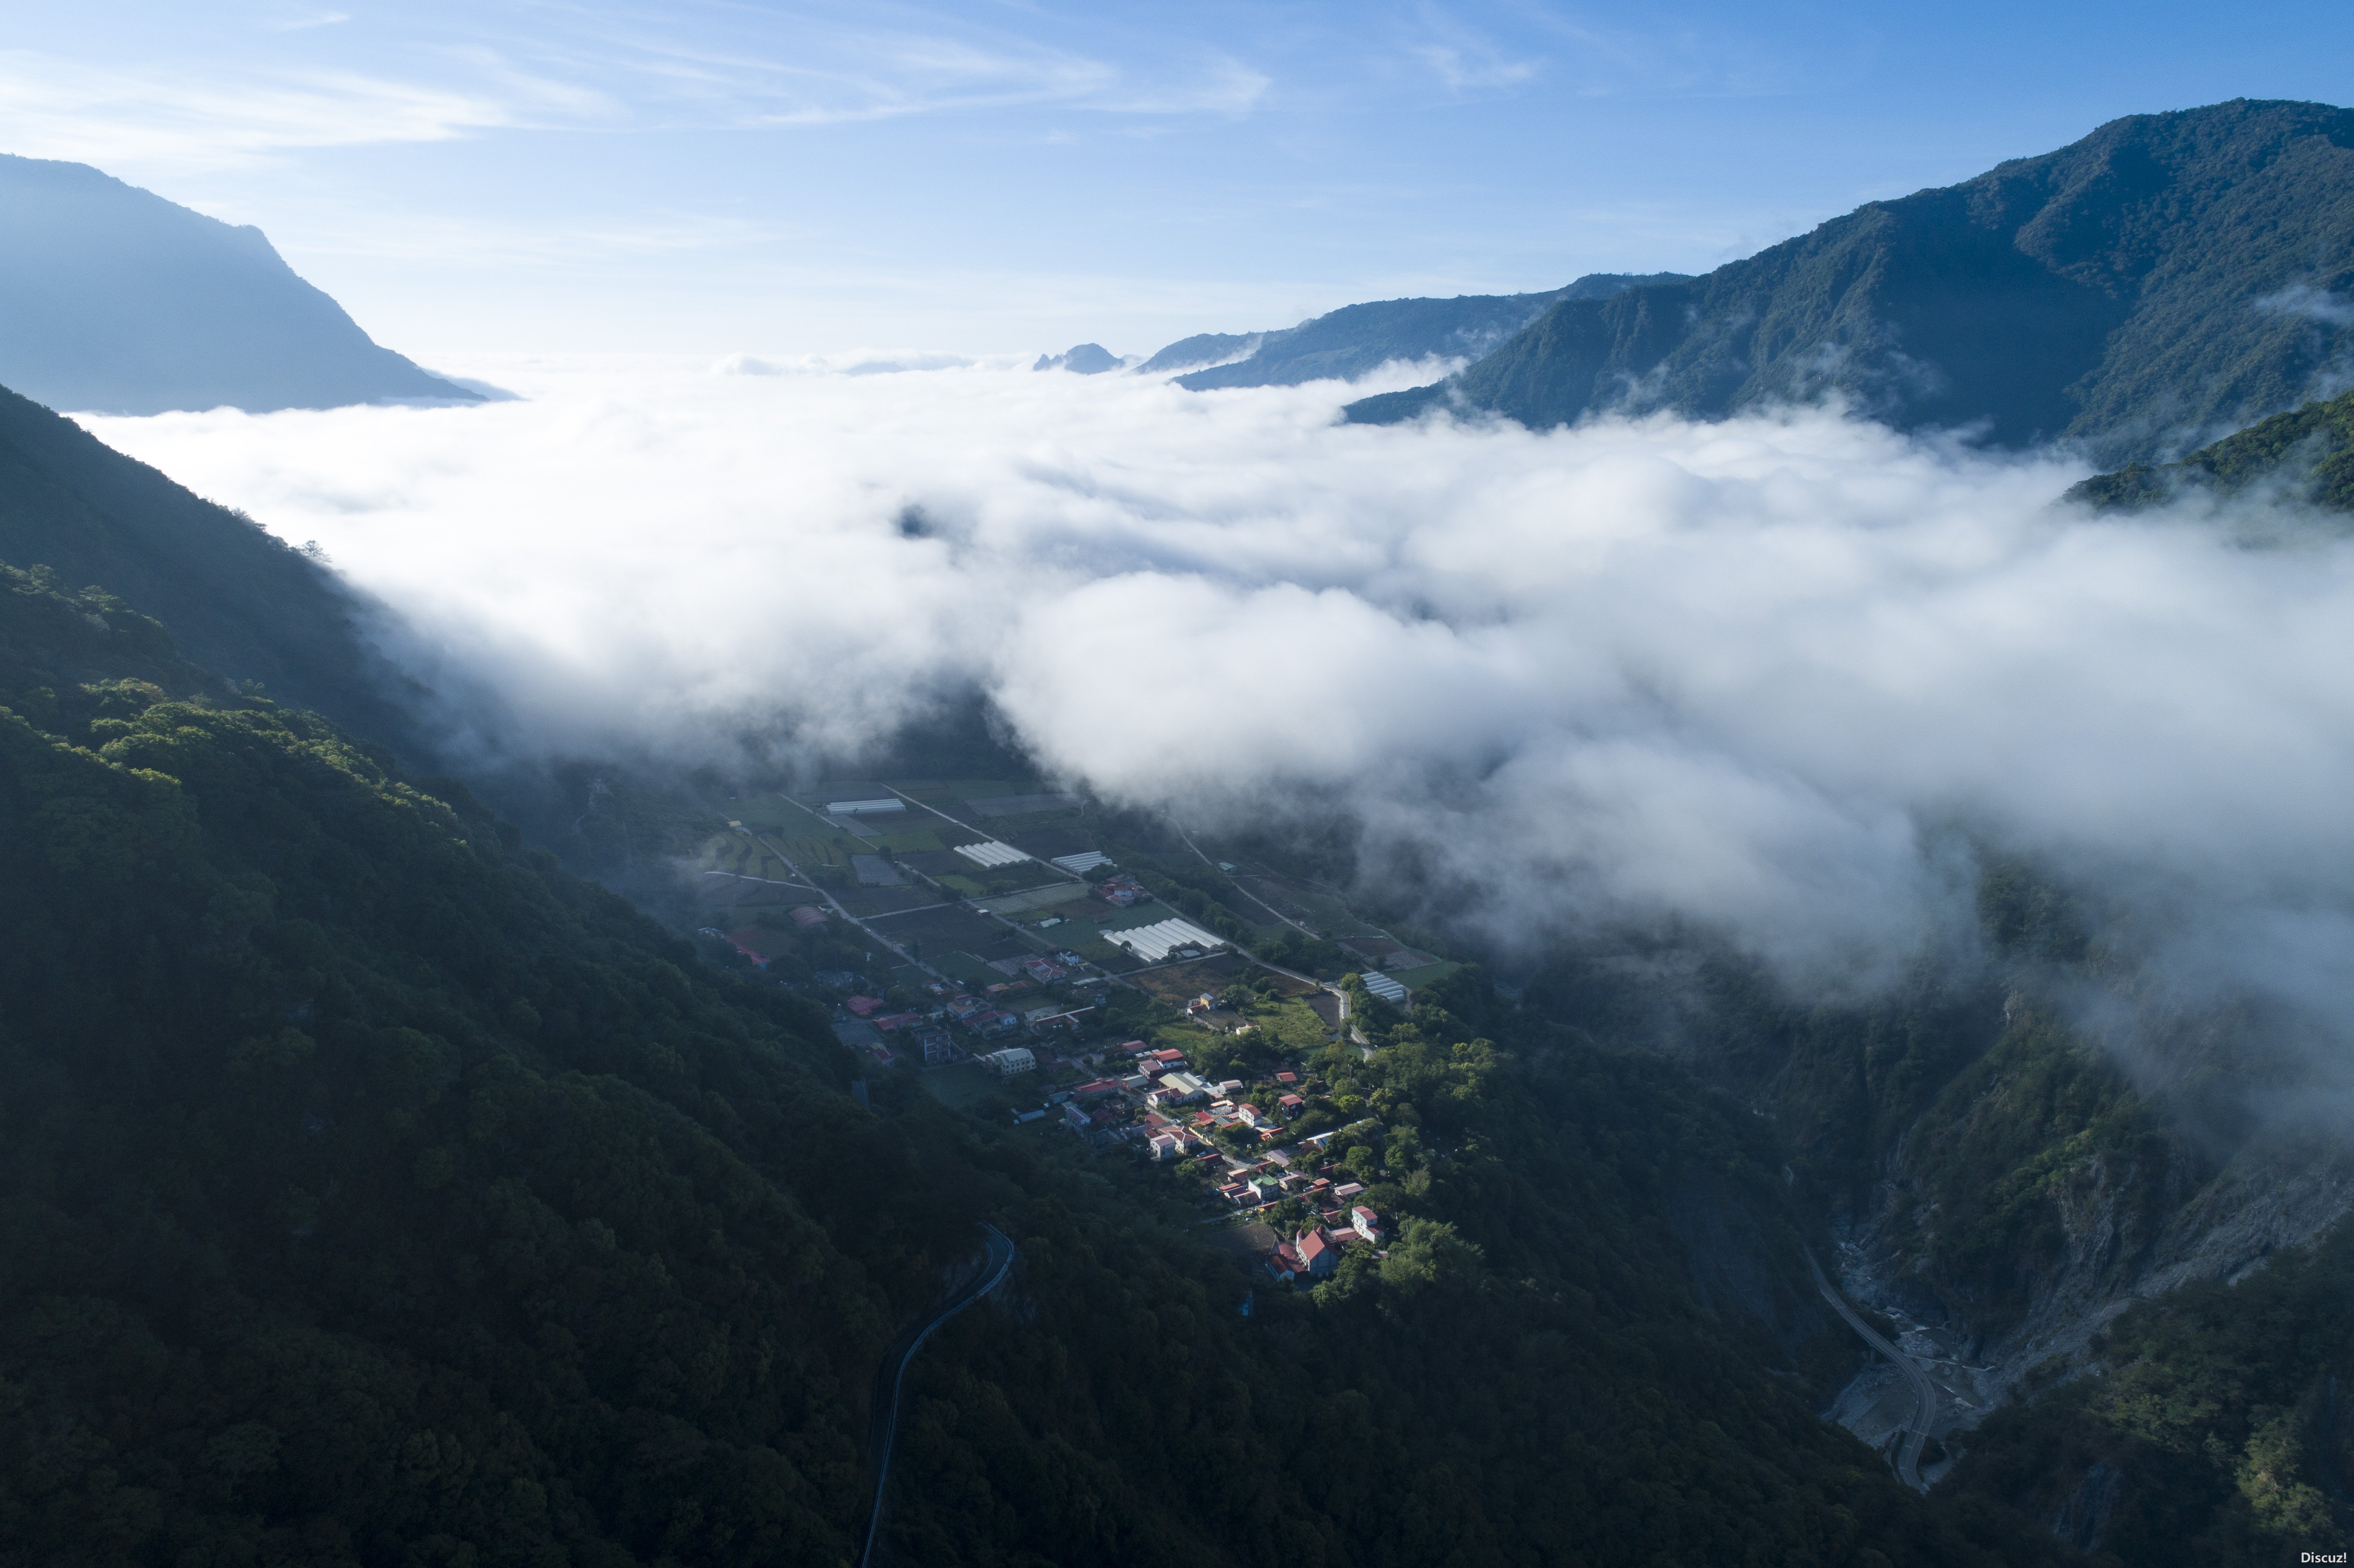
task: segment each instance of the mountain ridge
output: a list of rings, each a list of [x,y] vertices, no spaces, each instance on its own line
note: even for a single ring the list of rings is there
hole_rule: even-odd
[[[225,224],[83,164],[0,154],[0,217],[12,237],[0,257],[0,383],[52,408],[74,411],[139,415],[228,406],[253,412],[394,400],[480,401],[482,395],[439,377],[373,341],[333,298],[296,274],[257,227]]]
[[[1681,274],[1586,274],[1561,289],[1521,295],[1399,299],[1351,304],[1288,328],[1241,334],[1204,334],[1163,347],[1137,368],[1140,374],[1208,366],[1173,378],[1190,390],[1298,384],[1323,378],[1353,379],[1393,361],[1475,357],[1562,299],[1602,299],[1628,288],[1683,279]]]
[[[2121,461],[2179,448],[2300,401],[2354,343],[2331,304],[2354,281],[2354,111],[2327,104],[2240,100],[2204,108],[2122,118],[2055,152],[2008,161],[1972,180],[1864,207],[1696,280],[1625,291],[1603,302],[1563,302],[1458,377],[1350,404],[1351,422],[1390,423],[1442,407],[1548,429],[1596,413],[1668,411],[1702,419],[1833,395],[1899,428],[1975,428],[1999,446],[2067,440]]]

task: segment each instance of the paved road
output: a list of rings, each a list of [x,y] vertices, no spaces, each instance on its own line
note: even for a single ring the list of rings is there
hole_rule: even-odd
[[[877,1367],[873,1408],[876,1415],[870,1429],[870,1464],[875,1478],[869,1526],[859,1561],[859,1568],[868,1568],[877,1539],[894,1446],[901,1385],[908,1364],[928,1337],[941,1325],[1002,1283],[1016,1256],[1013,1244],[994,1226],[984,1223],[986,1255],[981,1270],[969,1281],[952,1292],[928,1315],[907,1328],[886,1349]]]
[[[1875,1330],[1832,1286],[1809,1250],[1807,1257],[1822,1296],[1868,1344],[1896,1364],[1912,1384],[1917,1402],[1916,1413],[1899,1451],[1895,1467],[1900,1480],[1917,1490],[1927,1489],[1917,1469],[1921,1454],[1929,1436],[1937,1408],[1937,1393],[1934,1383],[1915,1362]]]

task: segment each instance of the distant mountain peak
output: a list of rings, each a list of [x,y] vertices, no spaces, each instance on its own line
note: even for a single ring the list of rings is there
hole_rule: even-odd
[[[373,341],[332,298],[295,274],[258,228],[216,220],[83,164],[0,155],[0,225],[10,239],[0,250],[0,383],[56,409],[131,414],[231,406],[253,412],[383,401],[479,399],[479,394],[436,376]]]
[[[1042,355],[1033,366],[1034,371],[1060,369],[1081,375],[1094,375],[1118,369],[1122,361],[1097,344],[1087,343],[1076,345],[1058,355]]]

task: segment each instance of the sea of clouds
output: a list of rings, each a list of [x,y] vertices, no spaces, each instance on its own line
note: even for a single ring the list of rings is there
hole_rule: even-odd
[[[1996,456],[1818,410],[1699,426],[1661,417],[1539,435],[1511,426],[1345,427],[1336,410],[1365,385],[1195,394],[1136,376],[1079,376],[983,364],[862,376],[741,359],[731,366],[578,362],[464,366],[525,395],[485,407],[85,419],[100,437],[331,559],[397,612],[386,646],[432,685],[493,692],[497,705],[453,703],[449,722],[484,752],[739,758],[748,733],[802,757],[847,756],[940,703],[984,692],[1048,770],[1197,824],[1343,809],[1373,853],[1478,895],[1467,916],[1508,944],[1596,921],[1674,919],[1728,937],[1799,985],[1851,990],[1967,929],[1975,852],[2020,853],[2158,906],[2200,912],[2152,937],[2242,976],[2270,966],[2323,1007],[2354,968],[2354,546],[2323,530],[2289,530],[2261,546],[2200,514],[2098,520],[2056,501],[2085,470],[2058,457]]]

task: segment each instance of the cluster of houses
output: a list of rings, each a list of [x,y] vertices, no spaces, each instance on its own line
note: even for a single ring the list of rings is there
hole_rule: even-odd
[[[1337,1266],[1342,1246],[1361,1244],[1378,1247],[1382,1237],[1376,1212],[1363,1204],[1350,1204],[1344,1213],[1338,1208],[1320,1216],[1320,1224],[1301,1228],[1289,1242],[1279,1242],[1268,1262],[1268,1269],[1278,1280],[1320,1279],[1330,1276]]]
[[[1296,1197],[1317,1213],[1319,1222],[1278,1246],[1267,1266],[1278,1279],[1317,1279],[1330,1274],[1345,1245],[1380,1245],[1380,1222],[1362,1202],[1363,1187],[1330,1165],[1317,1166],[1334,1134],[1326,1132],[1278,1147],[1285,1126],[1307,1108],[1297,1072],[1277,1073],[1272,1113],[1243,1097],[1245,1085],[1235,1079],[1214,1083],[1190,1071],[1182,1052],[1132,1040],[1118,1051],[1129,1071],[1110,1073],[1055,1095],[1052,1110],[1070,1130],[1098,1139],[1140,1139],[1155,1161],[1207,1155],[1224,1163],[1218,1196],[1238,1209],[1257,1209]],[[1033,1051],[1011,1047],[979,1059],[1008,1076],[1037,1065]],[[1231,1152],[1213,1139],[1222,1129],[1239,1130],[1224,1140],[1229,1147],[1241,1141],[1243,1152]],[[1047,1113],[1029,1112],[1016,1118],[1026,1122]]]

